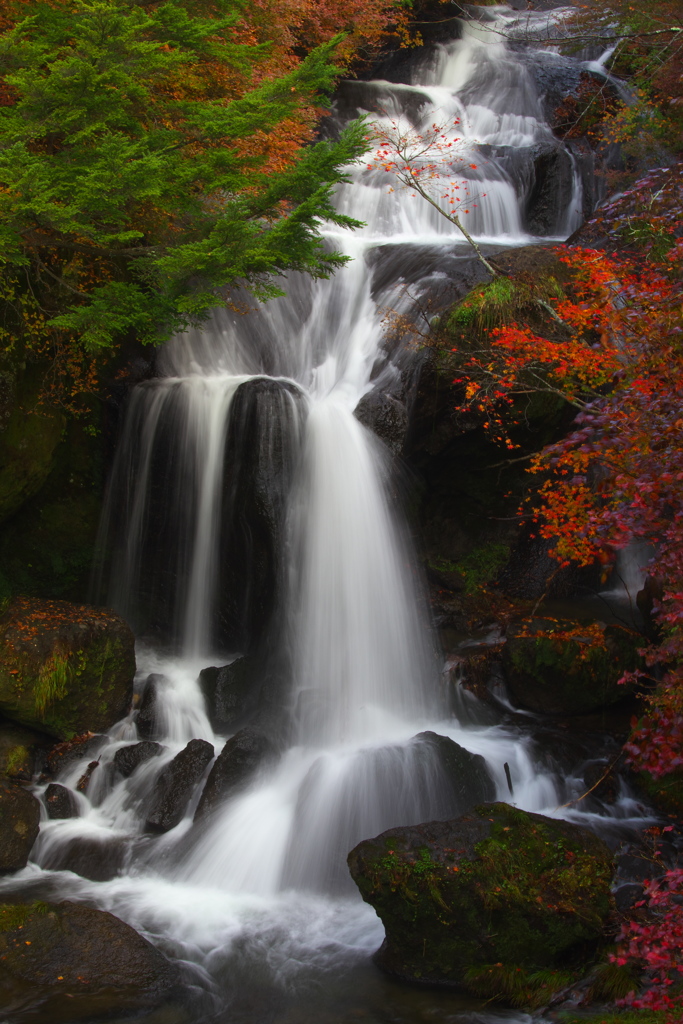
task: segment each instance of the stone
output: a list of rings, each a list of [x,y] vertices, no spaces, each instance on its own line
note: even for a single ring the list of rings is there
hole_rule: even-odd
[[[275,756],[275,748],[268,737],[254,729],[248,727],[241,730],[227,741],[212,768],[204,788],[194,819],[199,820],[215,809],[229,798],[243,790],[254,778],[262,766]]]
[[[112,762],[115,769],[125,778],[129,777],[141,764],[152,758],[160,755],[165,748],[159,743],[147,739],[140,742],[120,748],[115,754]]]
[[[8,781],[0,780],[0,873],[7,873],[17,871],[25,867],[31,850],[39,831],[40,805],[37,799],[28,791]]]
[[[45,763],[45,773],[53,777],[65,776],[81,761],[93,759],[107,742],[107,736],[100,734],[77,738],[75,741],[67,741],[54,745],[48,753]]]
[[[270,626],[281,573],[281,556],[284,546],[283,531],[287,502],[299,458],[303,435],[302,427],[307,411],[307,400],[299,387],[292,382],[256,377],[241,384],[236,390],[230,406],[224,458],[225,467],[221,514],[222,528],[218,570],[220,581],[216,626],[218,646],[222,649],[250,653],[258,649]]]
[[[562,636],[563,623],[556,620],[548,626],[561,634],[557,636],[526,637],[509,630],[503,654],[507,684],[513,700],[522,707],[547,715],[574,715],[583,714],[618,703],[633,690],[618,682],[625,671],[638,666],[637,648],[643,639],[617,626],[602,626],[603,642],[598,645],[591,636],[586,644],[580,638],[568,639]],[[566,622],[566,629],[576,628],[576,622]],[[543,627],[542,621],[536,624]]]
[[[228,665],[220,667],[208,667],[201,672],[197,681],[204,696],[209,720],[214,731],[220,734],[231,731],[244,715],[253,681],[253,659],[246,657],[240,657]]]
[[[67,819],[73,817],[78,816],[78,806],[75,796],[71,790],[64,786],[57,783],[50,783],[45,791],[44,797],[44,801],[49,819]]]
[[[471,753],[451,739],[429,731],[417,735],[414,740],[425,745],[439,765],[448,790],[447,798],[450,816],[461,813],[479,803],[494,800],[496,793],[496,787],[487,770],[485,759],[480,755]]]
[[[610,890],[613,859],[605,843],[594,834],[568,822],[522,811],[503,803],[483,804],[456,819],[391,829],[356,846],[348,858],[349,869],[364,899],[373,906],[386,927],[386,939],[375,957],[379,967],[406,981],[445,985],[482,993],[476,970],[494,965],[513,966],[529,971],[560,967],[570,959],[589,961],[613,906]]]
[[[51,835],[49,844],[45,843],[41,849],[40,859],[41,867],[55,871],[71,871],[80,876],[96,882],[108,881],[118,876],[124,868],[129,842],[121,837],[112,837],[105,834],[100,839],[96,836],[78,836],[62,839]]]
[[[405,404],[394,396],[375,389],[362,396],[354,411],[355,417],[366,427],[382,440],[393,454],[398,456],[402,453],[409,423],[408,413]]]
[[[134,637],[124,620],[110,610],[60,601],[45,601],[32,598],[16,598],[0,620],[0,710],[6,717],[65,741],[88,732],[104,732],[125,713],[130,705],[135,668]]]
[[[166,832],[173,828],[182,820],[193,793],[214,755],[214,747],[203,739],[193,739],[187,745],[162,771],[156,781],[150,799],[150,807],[145,826],[148,831],[159,833]]]
[[[162,674],[152,673],[147,678],[142,693],[135,722],[138,734],[142,739],[153,739],[161,736],[161,727],[159,719],[159,692],[166,680]]]
[[[180,978],[178,967],[128,925],[111,914],[78,904],[65,902],[57,904],[0,905],[0,999],[4,1013],[14,1015],[26,1009],[37,1024],[50,1024],[55,1021],[75,1022],[154,1007],[179,996]]]

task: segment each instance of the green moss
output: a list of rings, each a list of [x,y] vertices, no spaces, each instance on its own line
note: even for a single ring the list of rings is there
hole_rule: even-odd
[[[463,332],[468,332],[478,336],[484,334],[501,325],[515,320],[523,313],[531,309],[535,312],[550,304],[550,300],[563,297],[564,293],[561,286],[553,275],[545,274],[533,283],[522,280],[512,280],[507,277],[498,277],[487,285],[476,288],[454,307],[446,320],[446,331],[461,341],[468,341]]]
[[[26,769],[26,765],[30,762],[30,752],[26,747],[20,745],[11,749],[7,755],[5,767],[5,772],[9,777],[13,777],[19,774],[23,774]]]
[[[41,665],[33,694],[36,714],[41,717],[45,714],[47,708],[65,697],[72,677],[72,672],[69,662],[69,658],[56,650],[51,657]]]
[[[476,547],[456,564],[464,579],[466,593],[473,593],[495,579],[510,557],[510,548],[508,544],[492,542],[488,544]]]
[[[463,819],[463,836],[471,835],[473,845],[456,840],[458,848],[397,849],[397,836],[383,837],[383,848],[375,854],[362,854],[362,871],[358,870],[351,854],[350,866],[363,896],[376,908],[386,927],[387,943],[380,961],[389,971],[418,980],[450,981],[481,995],[487,972],[496,963],[509,971],[524,973],[529,1006],[542,991],[565,984],[567,974],[589,962],[612,907],[610,888],[612,861],[609,849],[595,836],[562,822],[523,812],[504,804],[481,805]],[[499,971],[485,994],[492,998],[503,994],[503,976]]]
[[[41,916],[48,912],[49,908],[48,904],[38,901],[31,904],[20,904],[0,905],[0,932],[5,932],[15,930],[24,926],[29,918],[33,916]]]

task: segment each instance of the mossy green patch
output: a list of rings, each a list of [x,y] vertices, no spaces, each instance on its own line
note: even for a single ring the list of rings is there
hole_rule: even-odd
[[[653,777],[649,772],[644,771],[637,774],[638,783],[648,798],[657,808],[665,813],[679,817],[683,816],[683,770],[678,769],[673,772],[658,778]]]
[[[31,904],[10,904],[0,905],[0,932],[6,932],[23,928],[29,918],[35,916],[41,916],[48,912],[49,906],[45,902],[38,901]]]
[[[524,812],[505,804],[485,804],[454,822],[436,822],[390,832],[361,844],[349,856],[349,866],[364,898],[373,905],[385,924],[387,939],[377,961],[390,972],[409,979],[453,984],[480,994],[486,969],[497,965],[527,974],[527,989],[535,984],[538,992],[556,983],[538,972],[571,972],[589,963],[612,907],[610,888],[612,861],[610,851],[595,835],[566,822]],[[503,976],[495,975],[494,991],[488,990],[489,998],[499,994]]]

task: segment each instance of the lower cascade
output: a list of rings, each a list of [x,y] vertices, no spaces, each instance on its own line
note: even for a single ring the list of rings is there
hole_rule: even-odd
[[[389,192],[380,169],[360,162],[336,198],[340,209],[365,222],[361,230],[327,230],[327,242],[353,259],[330,280],[314,282],[292,273],[286,294],[243,315],[228,308],[214,314],[206,329],[176,336],[158,356],[158,375],[135,386],[129,398],[101,528],[98,598],[120,612],[138,636],[135,704],[130,714],[63,765],[57,782],[39,791],[45,805],[61,800],[62,814],[44,819],[27,869],[0,886],[19,888],[24,899],[69,898],[112,912],[177,961],[196,1002],[193,1021],[342,1021],[355,1012],[345,977],[362,1003],[380,999],[368,959],[384,941],[382,923],[358,893],[345,862],[352,848],[386,830],[460,816],[484,801],[506,801],[514,807],[607,830],[626,826],[642,812],[625,790],[607,812],[560,806],[583,790],[583,779],[559,778],[539,758],[532,731],[486,709],[442,672],[419,571],[399,501],[401,482],[395,453],[365,425],[373,402],[392,408],[396,429],[407,430],[418,359],[410,345],[388,345],[382,320],[387,307],[409,315],[413,299],[438,295],[452,276],[476,282],[477,261],[453,225],[408,190]],[[538,69],[553,63],[549,49],[508,48],[498,26],[514,27],[515,12],[495,7],[480,21],[453,24],[458,37],[418,54],[406,82],[379,80],[342,84],[334,114],[339,123],[362,112],[381,122],[458,121],[457,132],[473,159],[465,175],[480,198],[467,227],[485,251],[569,237],[599,198],[591,156],[555,138],[548,124]],[[469,1008],[464,1004],[450,1020],[531,1020],[525,1014]],[[542,33],[559,12],[525,14],[525,31]],[[410,992],[401,1021],[422,1021],[417,997]],[[539,181],[540,167],[554,166],[555,179]],[[556,206],[538,197],[553,188]],[[327,997],[343,1008],[332,1018]]]

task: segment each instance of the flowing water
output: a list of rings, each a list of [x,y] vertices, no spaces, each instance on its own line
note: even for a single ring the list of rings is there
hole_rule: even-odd
[[[382,929],[373,911],[360,901],[346,873],[345,855],[358,841],[390,827],[457,813],[445,796],[439,769],[413,737],[428,728],[484,755],[500,798],[509,798],[503,765],[510,765],[516,804],[551,815],[582,783],[541,770],[531,733],[494,719],[441,673],[414,561],[396,506],[392,458],[387,449],[353,416],[358,401],[373,389],[405,398],[411,356],[384,344],[383,308],[409,309],[404,286],[409,277],[424,297],[457,265],[476,273],[471,253],[456,229],[418,196],[388,189],[385,173],[360,161],[338,194],[338,208],[366,222],[360,231],[324,230],[329,242],[354,259],[328,283],[289,274],[284,297],[245,314],[237,307],[216,312],[208,328],[177,337],[161,352],[158,376],[135,387],[129,402],[102,528],[108,598],[140,635],[138,687],[154,673],[161,698],[157,727],[165,750],[124,779],[108,769],[117,750],[138,740],[134,713],[110,731],[77,818],[43,822],[31,863],[10,885],[31,892],[86,900],[115,912],[183,962],[197,998],[190,1020],[280,1022],[528,1020],[524,1014],[485,1013],[461,997],[402,989],[375,973],[367,958],[381,943]],[[554,140],[533,73],[534,48],[509,49],[499,30],[514,27],[516,14],[496,7],[485,25],[460,24],[460,38],[431,48],[414,61],[410,81],[347,83],[338,109],[366,110],[383,123],[447,123],[459,154],[458,168],[443,164],[444,182],[465,176],[474,199],[467,226],[482,244],[515,246],[530,242],[529,202],[538,152],[561,153],[566,184],[544,236],[563,239],[582,222],[586,173],[580,154]],[[201,785],[180,824],[162,837],[144,833],[145,810],[157,773],[194,737],[210,741],[218,752],[227,736],[214,734],[197,680],[202,668],[228,663],[246,650],[259,666],[262,697],[256,720],[277,742],[279,752],[244,792],[228,801],[201,829],[191,824]],[[639,810],[626,794],[611,812],[613,824],[627,823]],[[89,758],[68,768],[60,781],[74,789]],[[546,30],[549,15],[524,15],[526,29]],[[87,850],[86,878],[66,869],[77,861]]]

